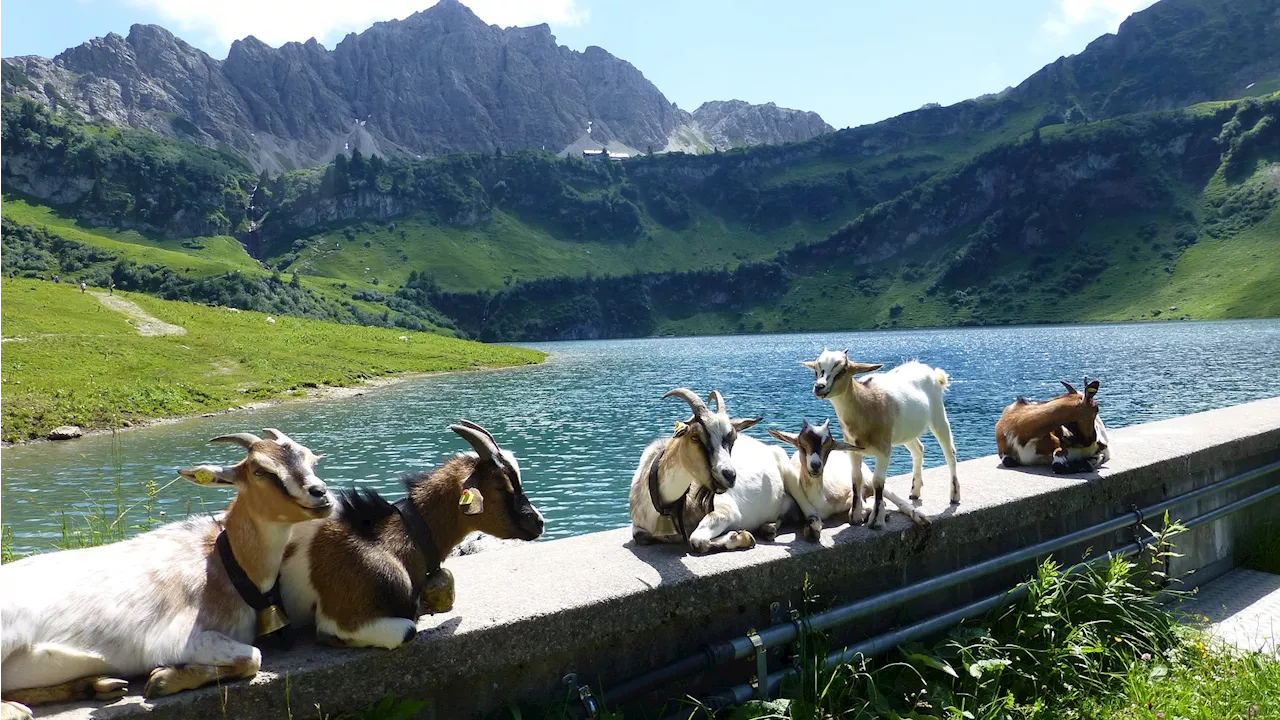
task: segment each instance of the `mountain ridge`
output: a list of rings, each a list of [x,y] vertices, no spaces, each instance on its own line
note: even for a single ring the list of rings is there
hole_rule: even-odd
[[[226,147],[245,157],[255,169],[275,172],[320,164],[357,146],[366,154],[421,156],[522,149],[562,150],[591,125],[594,139],[644,150],[665,148],[678,133],[695,137],[708,150],[757,143],[801,140],[832,129],[815,114],[769,106],[733,105],[734,111],[720,113],[708,131],[700,130],[696,117],[672,104],[638,69],[595,45],[579,52],[557,44],[548,25],[503,28],[485,23],[458,0],[443,0],[402,20],[377,22],[361,33],[350,33],[329,50],[313,39],[272,47],[252,36],[232,42],[226,60],[218,61],[158,25],[133,25],[127,37],[112,33],[68,49],[51,59],[32,56],[5,59],[4,94],[26,97],[116,125],[141,128],[208,147]]]

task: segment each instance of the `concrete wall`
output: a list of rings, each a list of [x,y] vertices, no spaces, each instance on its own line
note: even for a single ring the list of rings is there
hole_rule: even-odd
[[[785,534],[750,551],[699,557],[668,547],[635,547],[625,528],[449,560],[458,588],[455,612],[421,619],[418,639],[397,651],[348,651],[305,646],[288,653],[267,655],[262,674],[250,682],[186,693],[151,704],[131,696],[108,708],[67,707],[43,717],[110,717],[152,710],[152,717],[286,718],[286,703],[297,717],[313,717],[315,705],[330,713],[367,706],[387,694],[432,699],[431,717],[466,717],[498,708],[509,698],[546,701],[563,695],[562,676],[573,671],[599,688],[695,651],[699,646],[768,625],[770,603],[801,607],[806,579],[817,595],[815,607],[868,596],[1081,528],[1280,459],[1280,398],[1113,431],[1113,460],[1096,475],[1059,477],[1050,473],[1000,468],[994,456],[960,463],[963,505],[949,507],[946,468],[926,470],[923,509],[934,519],[930,528],[916,528],[895,512],[887,531],[840,525],[827,528],[819,545]],[[1200,569],[1199,580],[1228,568],[1236,540],[1248,519],[1277,515],[1279,502],[1202,527],[1182,539],[1180,570]],[[864,638],[893,624],[989,595],[1025,578],[1033,563],[858,624],[833,640],[837,643]],[[754,671],[742,662],[662,693],[663,698],[744,681]],[[1275,473],[1222,498],[1183,508],[1175,516],[1190,517],[1280,482]],[[1091,542],[1095,552],[1131,541],[1131,533],[1123,532]],[[891,489],[906,496],[909,477],[890,478]],[[1080,558],[1086,547],[1060,553],[1065,563]]]

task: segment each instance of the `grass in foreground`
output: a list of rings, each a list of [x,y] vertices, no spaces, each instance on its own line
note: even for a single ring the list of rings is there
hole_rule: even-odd
[[[535,351],[463,341],[431,334],[282,317],[269,324],[265,315],[162,300],[141,294],[117,293],[161,320],[187,329],[186,334],[142,338],[124,317],[71,285],[6,278],[1,287],[4,342],[2,368],[3,440],[14,441],[42,437],[57,425],[74,424],[87,429],[116,427],[141,420],[224,410],[251,402],[302,394],[308,387],[353,385],[365,380],[402,373],[431,372],[539,363],[545,355]]]

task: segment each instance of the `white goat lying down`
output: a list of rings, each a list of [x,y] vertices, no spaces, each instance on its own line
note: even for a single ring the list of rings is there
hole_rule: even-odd
[[[31,717],[26,705],[91,697],[106,700],[124,695],[128,678],[150,675],[144,691],[148,697],[163,696],[218,681],[255,676],[262,655],[251,643],[263,628],[258,619],[270,617],[278,573],[292,524],[329,516],[334,500],[313,469],[319,457],[275,429],[267,429],[268,440],[246,433],[216,437],[212,442],[233,442],[245,448],[247,456],[233,466],[202,465],[178,472],[196,485],[236,487],[237,496],[221,517],[198,517],[167,525],[122,542],[96,547],[36,555],[0,567],[2,658],[1,674],[4,719]],[[247,591],[262,610],[262,616],[245,597]]]
[[[830,432],[829,420],[815,426],[804,420],[800,432],[793,434],[773,429],[768,431],[772,437],[797,448],[792,457],[793,473],[787,476],[787,488],[804,518],[804,539],[811,541],[818,541],[826,519],[834,517],[854,518],[861,522],[867,514],[862,502],[870,488],[862,486],[861,477],[863,473],[870,475],[871,471],[862,463],[861,473],[855,475],[850,452],[861,452],[862,448],[834,439]],[[885,490],[884,496],[917,524],[929,524],[925,516],[895,494]]]
[[[905,444],[913,459],[913,483],[911,499],[918,499],[922,488],[923,445],[918,438],[927,430],[932,432],[942,448],[951,476],[951,504],[958,504],[960,500],[954,444],[943,401],[943,394],[950,384],[947,372],[916,362],[908,362],[887,372],[873,375],[858,382],[854,376],[879,370],[884,365],[852,362],[846,352],[826,350],[815,360],[800,363],[815,372],[814,394],[817,398],[831,400],[846,440],[864,448],[862,452],[853,452],[853,472],[855,484],[862,484],[862,453],[872,455],[876,462],[873,479],[874,505],[868,520],[868,527],[878,527],[887,512],[882,496],[893,446]],[[851,523],[860,519],[851,517]]]
[[[479,531],[501,538],[532,540],[542,535],[544,521],[522,490],[519,463],[481,426],[465,421],[449,427],[471,445],[474,451],[455,455],[432,472],[406,475],[407,498],[391,504],[374,492],[342,492],[333,517],[295,526],[281,573],[282,593],[289,616],[296,623],[314,623],[320,640],[337,645],[395,648],[416,636],[417,620],[423,611],[444,612],[453,608],[453,576],[440,564],[470,532]]]
[[[670,437],[653,441],[644,451],[631,483],[630,506],[633,538],[639,543],[687,543],[699,554],[714,549],[745,549],[755,546],[754,532],[767,540],[772,539],[783,516],[794,506],[786,490],[784,476],[792,470],[785,451],[739,433],[763,419],[730,419],[723,397],[714,390],[707,400],[715,405],[714,412],[691,390],[679,387],[663,396],[685,399],[694,414]]]

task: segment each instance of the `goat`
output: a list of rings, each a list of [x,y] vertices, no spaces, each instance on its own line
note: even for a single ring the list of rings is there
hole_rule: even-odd
[[[31,717],[26,704],[64,701],[87,695],[102,700],[123,696],[129,678],[149,674],[144,693],[149,697],[163,696],[218,681],[253,677],[259,670],[262,655],[250,642],[279,625],[262,625],[280,617],[275,587],[292,524],[328,516],[335,502],[327,487],[313,472],[319,455],[270,427],[265,440],[249,433],[218,436],[210,442],[235,442],[247,451],[246,457],[233,466],[202,465],[177,472],[196,485],[235,487],[238,494],[220,517],[199,517],[168,524],[128,540],[102,546],[35,555],[0,567],[2,633],[2,688],[6,717]]]
[[[916,362],[908,362],[882,374],[876,374],[859,381],[853,376],[878,370],[884,365],[852,362],[847,353],[826,350],[815,360],[800,363],[815,373],[814,396],[832,401],[846,441],[865,447],[863,452],[852,451],[852,470],[856,486],[862,483],[862,455],[871,454],[876,461],[872,484],[875,501],[867,523],[870,528],[879,527],[887,513],[883,500],[883,491],[893,446],[905,445],[913,458],[913,482],[910,499],[918,500],[922,489],[923,445],[919,439],[926,429],[931,431],[941,447],[951,475],[951,505],[960,503],[959,483],[956,472],[956,453],[943,399],[950,382],[946,371]],[[859,520],[851,515],[851,524]]]
[[[788,475],[788,490],[804,517],[803,535],[806,540],[817,541],[824,526],[824,520],[840,515],[861,520],[867,514],[863,506],[864,488],[860,481],[855,482],[850,453],[864,449],[835,439],[831,434],[829,420],[815,426],[804,420],[800,432],[793,434],[773,429],[767,430],[771,436],[796,448],[792,458],[794,475]],[[884,496],[917,524],[929,524],[926,517],[895,494],[885,489]],[[862,473],[869,475],[870,471],[863,462]]]
[[[453,606],[453,578],[440,564],[469,533],[477,530],[497,537],[533,540],[541,536],[546,522],[522,490],[519,462],[484,428],[465,420],[449,427],[471,445],[473,452],[456,454],[434,471],[413,473],[404,477],[408,497],[392,505],[375,492],[340,492],[338,508],[331,518],[298,525],[293,531],[281,573],[283,597],[290,617],[301,623],[313,623],[319,640],[342,646],[395,648],[416,637],[418,618],[424,611],[445,612]]]
[[[754,548],[756,541],[753,531],[771,541],[783,516],[794,507],[784,483],[784,475],[790,471],[790,461],[782,450],[740,433],[764,418],[729,418],[726,402],[718,391],[713,391],[707,400],[716,406],[713,412],[696,394],[685,388],[676,388],[662,396],[682,398],[692,408],[692,418],[679,424],[671,437],[655,440],[646,447],[631,482],[630,505],[633,538],[641,545],[656,542],[687,543],[697,552]]]
[[[1101,382],[1086,377],[1083,394],[1063,380],[1067,393],[1042,402],[1029,401],[1021,397],[1005,408],[996,426],[997,449],[1002,462],[1007,468],[1022,465],[1051,465],[1056,473],[1088,472],[1096,469],[1109,459],[1106,430],[1100,418],[1096,396]]]

